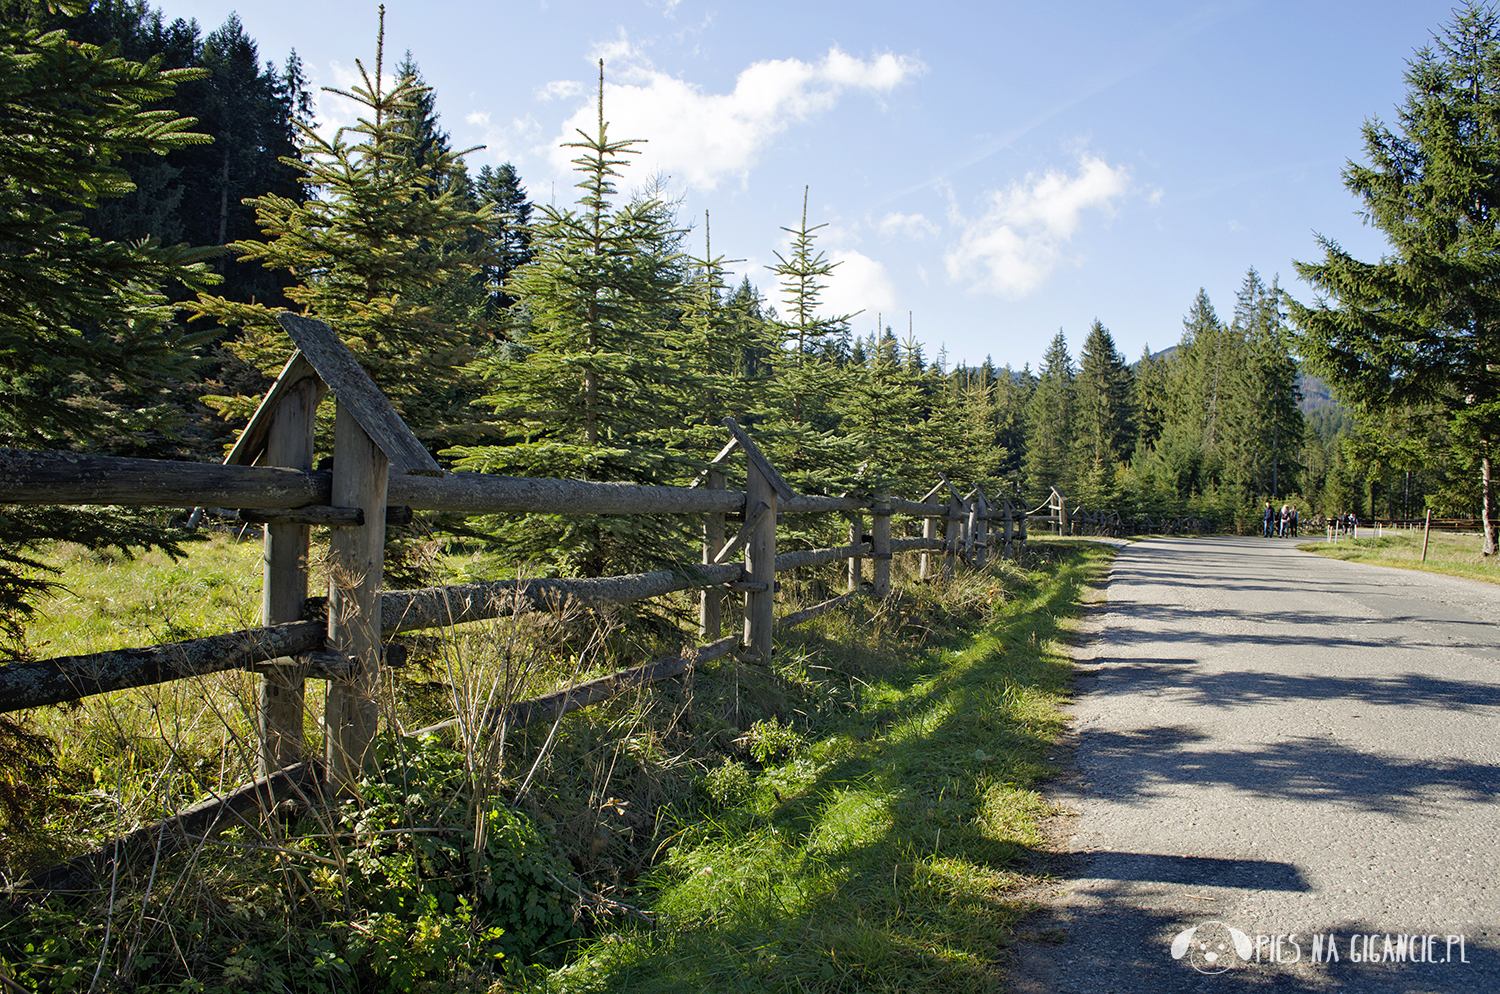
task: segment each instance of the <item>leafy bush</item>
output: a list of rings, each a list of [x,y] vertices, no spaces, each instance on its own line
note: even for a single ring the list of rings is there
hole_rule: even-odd
[[[197,872],[198,886],[165,897],[148,875],[122,872],[112,902],[107,880],[88,907],[71,906],[51,897],[0,924],[0,975],[7,990],[59,992],[88,989],[96,969],[102,969],[99,988],[141,992],[279,990],[314,992],[416,992],[436,983],[464,984],[491,974],[500,964],[558,963],[567,944],[581,933],[566,897],[568,868],[525,815],[509,809],[471,775],[464,756],[433,739],[383,737],[378,749],[382,774],[360,783],[357,799],[312,812],[272,845],[234,829],[196,854],[182,854],[156,871],[157,878]]]
[[[721,807],[727,808],[739,805],[750,795],[753,786],[751,775],[744,764],[734,759],[727,759],[723,764],[709,771],[703,782],[704,791],[713,802]]]
[[[806,748],[806,742],[802,735],[789,724],[783,725],[775,718],[753,722],[750,731],[750,751],[755,760],[762,764],[792,756]]]

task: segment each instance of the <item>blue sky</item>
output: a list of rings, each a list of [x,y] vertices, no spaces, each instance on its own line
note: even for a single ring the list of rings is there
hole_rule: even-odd
[[[862,335],[882,321],[904,336],[909,319],[929,358],[1034,365],[1059,327],[1076,353],[1093,319],[1102,320],[1128,358],[1174,344],[1199,286],[1227,319],[1248,266],[1308,299],[1291,261],[1316,259],[1315,232],[1333,238],[1362,257],[1377,258],[1385,242],[1362,223],[1339,175],[1347,160],[1362,157],[1361,126],[1370,117],[1394,120],[1407,61],[1451,16],[1450,2],[1036,3],[727,3],[692,0],[497,3],[387,0],[387,50],[410,51],[436,92],[438,110],[457,147],[484,144],[469,165],[511,161],[535,201],[569,203],[576,195],[560,143],[593,119],[596,62],[606,62],[605,112],[612,138],[648,139],[621,186],[640,186],[659,173],[677,198],[694,254],[701,253],[704,211],[710,212],[713,247],[778,304],[774,276],[765,269],[800,218],[804,185],[821,249],[841,264],[825,297],[831,313],[863,312],[850,323]],[[168,18],[195,18],[206,33],[236,10],[265,58],[281,63],[294,46],[315,86],[349,86],[357,58],[373,69],[378,5],[340,0],[155,0]],[[318,105],[320,122],[348,123],[350,110],[325,94]]]

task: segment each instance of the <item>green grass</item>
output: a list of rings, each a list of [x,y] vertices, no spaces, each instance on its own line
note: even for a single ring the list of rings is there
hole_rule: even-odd
[[[95,552],[71,543],[58,543],[48,549],[42,560],[61,570],[60,587],[36,604],[36,613],[27,626],[27,641],[35,657],[44,658],[147,645],[249,628],[259,623],[261,548],[260,541],[234,541],[224,536],[187,546],[187,556],[175,561],[158,549],[129,558],[112,551]]]
[[[1050,752],[1065,721],[1060,707],[1072,670],[1063,643],[1085,586],[1097,580],[1112,551],[1096,544],[1058,545],[1059,563],[1003,582],[970,579],[980,597],[993,598],[991,616],[983,625],[946,633],[884,672],[858,676],[859,659],[818,657],[832,666],[829,679],[852,687],[843,715],[808,721],[792,745],[780,723],[760,750],[768,762],[743,764],[745,772],[710,773],[709,794],[740,793],[739,804],[713,804],[684,818],[669,854],[645,880],[657,928],[613,932],[590,943],[576,962],[537,985],[547,991],[980,991],[997,987],[1006,947],[1029,909],[1030,852],[1042,843],[1038,825],[1048,809],[1038,786],[1053,770]]]
[[[1300,550],[1342,560],[1391,567],[1427,571],[1500,584],[1500,557],[1485,558],[1481,553],[1482,536],[1434,532],[1430,532],[1426,562],[1422,561],[1423,532],[1419,529],[1410,531],[1387,530],[1381,537],[1342,538],[1338,542],[1316,541],[1297,545]]]

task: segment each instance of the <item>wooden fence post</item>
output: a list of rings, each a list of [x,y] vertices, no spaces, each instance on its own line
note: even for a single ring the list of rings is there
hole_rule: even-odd
[[[975,548],[979,509],[978,493],[976,487],[964,500],[967,511],[963,526],[963,537],[964,559],[972,568],[975,564]]]
[[[982,491],[976,485],[975,492],[975,501],[977,513],[975,520],[975,532],[974,541],[976,552],[976,567],[983,569],[988,561],[990,507]]]
[[[1003,533],[1002,556],[1015,559],[1014,539],[1014,508],[1009,498],[1002,498],[1003,516]]]
[[[328,632],[329,650],[350,658],[353,663],[348,679],[330,680],[325,711],[325,759],[330,782],[340,791],[347,792],[373,760],[373,742],[378,728],[378,694],[382,653],[380,590],[382,578],[389,459],[360,425],[350,407],[341,398],[337,408],[332,489],[332,505],[363,508],[365,525],[334,528],[330,543],[330,578]]]
[[[848,560],[847,585],[847,590],[851,592],[859,590],[862,582],[862,557],[855,555]],[[849,531],[849,545],[857,547],[864,542],[863,516],[859,511],[851,512]]]
[[[267,671],[261,681],[258,706],[259,772],[263,777],[304,760],[304,681],[288,664]],[[262,625],[271,626],[300,620],[308,591],[309,526],[298,524],[268,524],[264,525],[263,562]],[[310,375],[296,382],[283,394],[272,413],[262,465],[307,471],[313,468],[314,442],[314,418],[320,395],[320,382]]]
[[[1026,543],[1028,536],[1028,514],[1023,504],[1018,513],[1018,533],[1016,549],[1016,557],[1018,561],[1024,556]]]
[[[1059,537],[1068,536],[1071,531],[1066,499],[1062,492],[1054,486],[1052,490],[1055,497],[1057,511],[1058,531]]]
[[[877,501],[872,509],[872,552],[873,594],[876,599],[881,600],[889,597],[891,592],[891,565],[892,557],[891,534],[891,509],[887,498],[881,497]]]
[[[748,655],[761,664],[770,664],[773,649],[776,542],[776,526],[780,501],[791,499],[796,495],[754,442],[731,417],[723,421],[747,456],[747,478],[745,510],[747,524],[758,513],[758,518],[745,543],[745,601],[743,642]],[[765,504],[763,514],[755,510]]]
[[[950,493],[945,521],[945,553],[943,577],[945,582],[951,582],[955,574],[955,563],[962,536],[964,508],[956,493]]]
[[[762,516],[745,545],[745,572],[747,582],[756,586],[746,590],[743,644],[760,664],[770,664],[773,646],[776,530],[778,494],[770,479],[754,459],[749,459],[746,494],[746,513],[763,503],[770,509]]]
[[[715,640],[720,638],[722,627],[723,589],[710,586],[700,591],[700,636],[706,640]],[[702,561],[704,565],[713,564],[725,541],[725,513],[708,513],[704,517],[704,536],[702,554]],[[711,468],[707,473],[706,488],[712,490],[724,490],[726,482],[724,473]]]
[[[933,552],[924,549],[921,554],[919,573],[919,579],[926,581],[933,578],[934,572],[932,564]],[[936,538],[938,533],[938,519],[933,517],[923,517],[923,538],[930,540]],[[940,502],[934,493],[925,498],[923,502],[936,504]]]

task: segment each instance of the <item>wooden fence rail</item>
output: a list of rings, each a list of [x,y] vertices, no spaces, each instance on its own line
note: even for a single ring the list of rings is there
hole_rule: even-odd
[[[919,502],[882,495],[797,495],[741,427],[726,418],[730,441],[691,487],[670,487],[443,472],[422,448],[330,328],[317,322],[285,314],[279,319],[298,349],[223,465],[0,449],[0,504],[88,504],[236,508],[265,523],[264,627],[163,645],[0,666],[0,713],[239,668],[264,673],[258,718],[263,775],[309,760],[302,737],[304,678],[328,679],[324,755],[314,764],[337,790],[347,787],[374,760],[375,692],[390,636],[526,612],[621,605],[684,590],[701,590],[700,635],[705,645],[527,702],[513,702],[491,719],[512,726],[579,707],[652,681],[679,676],[695,663],[728,655],[763,664],[772,658],[774,633],[834,609],[867,591],[879,599],[889,595],[892,555],[921,551],[923,578],[932,578],[931,561],[942,555],[944,577],[952,577],[958,559],[981,567],[991,555],[1019,555],[1027,536],[1027,513],[1004,499],[994,506],[977,487],[965,495],[945,479]],[[525,579],[405,591],[382,591],[384,530],[399,508],[473,514],[697,514],[705,520],[702,563],[625,576],[575,579]],[[775,616],[776,574],[792,569],[848,562],[848,591],[779,620]],[[787,513],[842,513],[850,518],[850,544],[821,549],[777,550],[777,517]],[[332,470],[311,470],[313,409],[326,391],[338,402]],[[331,528],[329,597],[308,599],[306,562],[309,528],[314,523]],[[722,599],[726,591],[744,595],[744,633],[722,638]],[[735,452],[745,455],[746,490],[726,490],[721,465]],[[923,520],[923,538],[891,536],[893,513]],[[741,515],[744,525],[727,541],[727,515]],[[863,560],[869,560],[871,581],[865,586]]]

